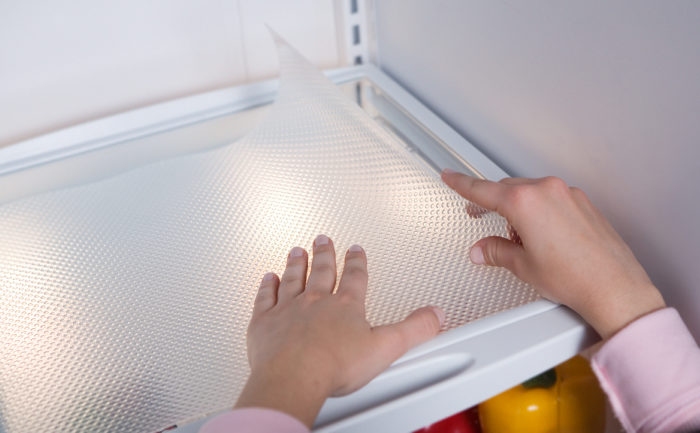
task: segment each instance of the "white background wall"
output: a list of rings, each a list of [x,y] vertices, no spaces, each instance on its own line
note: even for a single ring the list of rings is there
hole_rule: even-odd
[[[277,72],[277,55],[264,23],[268,23],[320,67],[337,67],[343,65],[341,42],[337,36],[335,2],[324,0],[123,0],[115,2],[80,0],[28,0],[24,1],[0,1],[0,146],[59,128],[156,102],[199,92],[274,76]]]
[[[382,68],[414,93],[511,174],[532,177],[556,175],[584,189],[623,235],[671,304],[677,307],[700,341],[700,2],[689,0],[662,1],[642,0],[567,2],[539,1],[377,0],[375,12],[379,59]]]

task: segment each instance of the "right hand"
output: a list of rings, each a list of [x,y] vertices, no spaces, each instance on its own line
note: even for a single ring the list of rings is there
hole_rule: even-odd
[[[601,213],[580,189],[567,186],[563,180],[553,177],[539,179],[509,178],[496,182],[475,178],[446,169],[442,175],[444,182],[465,198],[484,208],[498,213],[506,218],[519,237],[519,242],[500,237],[491,237],[480,240],[472,246],[470,256],[473,263],[505,267],[522,280],[534,286],[542,296],[570,307],[580,314],[604,338],[608,338],[634,320],[652,311],[665,307],[663,299],[630,249]]]
[[[294,416],[310,427],[327,397],[345,395],[362,387],[412,347],[429,339],[437,334],[444,320],[444,312],[436,307],[420,307],[401,322],[373,327],[367,321],[365,315],[365,299],[368,281],[367,256],[360,246],[352,246],[346,253],[342,277],[337,280],[335,248],[332,241],[326,235],[319,235],[314,242],[313,259],[308,265],[308,253],[300,247],[293,248],[288,256],[286,268],[281,278],[273,274],[267,274],[261,282],[248,331],[247,345],[251,374],[237,402],[235,407],[264,407],[278,410]]]

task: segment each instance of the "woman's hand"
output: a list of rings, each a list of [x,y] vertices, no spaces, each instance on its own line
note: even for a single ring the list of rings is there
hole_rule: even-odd
[[[506,267],[521,279],[531,284],[546,298],[570,306],[592,325],[603,338],[607,338],[637,318],[665,306],[663,299],[629,248],[600,212],[580,189],[567,186],[561,179],[550,177],[540,179],[508,178],[495,182],[475,178],[446,169],[442,175],[444,182],[465,198],[506,218],[517,234],[515,241],[499,237],[484,238],[472,247],[470,255],[472,263]]]
[[[368,279],[366,255],[361,247],[353,246],[346,252],[344,270],[335,293],[336,279],[336,263],[334,245],[328,237],[321,235],[315,239],[311,271],[307,279],[307,252],[297,246],[289,254],[286,269],[280,280],[275,274],[266,274],[261,282],[248,331],[248,355],[251,367],[251,375],[235,407],[264,407],[279,410],[296,417],[310,427],[327,397],[347,394],[362,387],[412,347],[431,338],[439,332],[445,313],[434,307],[424,307],[413,312],[403,322],[372,328],[365,318],[365,295]]]

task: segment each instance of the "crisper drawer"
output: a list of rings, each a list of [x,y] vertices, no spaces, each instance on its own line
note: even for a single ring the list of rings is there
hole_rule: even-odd
[[[446,330],[437,338],[411,351],[366,387],[347,397],[329,399],[316,422],[317,431],[364,431],[405,432],[464,409],[574,355],[595,337],[570,310],[539,299],[534,290],[504,270],[470,265],[469,246],[483,236],[506,233],[506,221],[492,213],[470,218],[466,202],[440,183],[439,171],[446,166],[493,180],[507,175],[381,71],[371,65],[328,72],[334,86],[285,46],[281,46],[282,82],[271,81],[198,95],[109,117],[0,149],[0,432],[47,431],[194,432],[210,416],[232,405],[248,374],[244,337],[258,280],[265,271],[282,271],[287,250],[296,245],[308,247],[317,233],[327,233],[340,249],[359,242],[367,251],[370,270],[367,310],[372,325],[394,322],[421,305],[440,305],[447,311]]]

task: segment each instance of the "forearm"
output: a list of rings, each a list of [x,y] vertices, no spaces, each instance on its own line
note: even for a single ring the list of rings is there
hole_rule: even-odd
[[[648,314],[666,307],[665,301],[656,287],[650,283],[647,285],[637,286],[629,290],[620,290],[610,293],[591,293],[588,298],[582,298],[578,304],[570,306],[576,311],[595,329],[605,341],[633,322]],[[612,281],[610,285],[616,284]]]
[[[282,372],[265,372],[260,374],[251,374],[234,408],[259,407],[273,409],[291,415],[310,428],[327,397],[327,385],[319,381],[313,372],[290,374]]]

